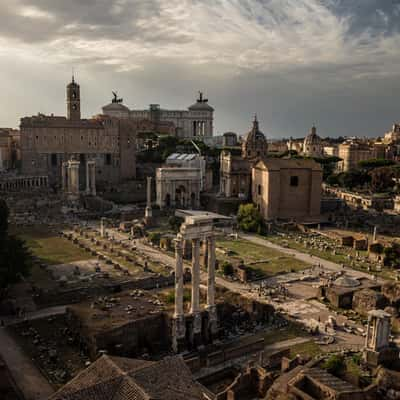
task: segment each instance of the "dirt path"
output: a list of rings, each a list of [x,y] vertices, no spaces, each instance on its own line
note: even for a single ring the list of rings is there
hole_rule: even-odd
[[[6,328],[0,328],[0,353],[8,367],[12,376],[18,387],[23,394],[25,400],[46,400],[54,391],[54,390],[30,359],[22,350],[8,332]]]

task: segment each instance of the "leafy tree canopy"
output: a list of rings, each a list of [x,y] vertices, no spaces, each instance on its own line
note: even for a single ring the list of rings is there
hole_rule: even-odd
[[[237,217],[238,219],[239,228],[247,232],[254,232],[261,233],[263,226],[263,219],[260,213],[254,204],[244,204],[240,205]]]

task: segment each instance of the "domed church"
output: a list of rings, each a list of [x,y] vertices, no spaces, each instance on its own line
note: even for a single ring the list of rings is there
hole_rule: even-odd
[[[323,145],[322,140],[317,134],[317,130],[315,126],[314,125],[311,129],[310,133],[305,137],[303,147],[303,154],[310,157],[323,157]]]

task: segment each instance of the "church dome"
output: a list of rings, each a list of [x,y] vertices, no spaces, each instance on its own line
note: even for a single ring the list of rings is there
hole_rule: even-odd
[[[304,141],[304,146],[312,146],[321,145],[322,141],[320,137],[317,135],[315,126],[313,126],[310,132],[306,137]]]
[[[211,112],[215,109],[208,104],[208,99],[203,98],[203,93],[201,92],[199,92],[199,97],[196,102],[195,104],[191,105],[188,109],[191,111],[207,111]]]
[[[267,141],[265,135],[261,132],[259,128],[259,124],[256,115],[253,122],[252,128],[244,137],[242,147],[242,154],[243,158],[247,158],[264,157],[267,155],[267,150],[268,146]]]

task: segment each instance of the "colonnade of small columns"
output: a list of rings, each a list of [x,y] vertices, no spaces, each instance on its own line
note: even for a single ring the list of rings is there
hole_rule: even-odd
[[[25,176],[17,176],[15,177],[10,177],[2,179],[0,177],[0,191],[26,191],[33,190],[41,188],[48,187],[48,176],[31,176],[33,177]]]

